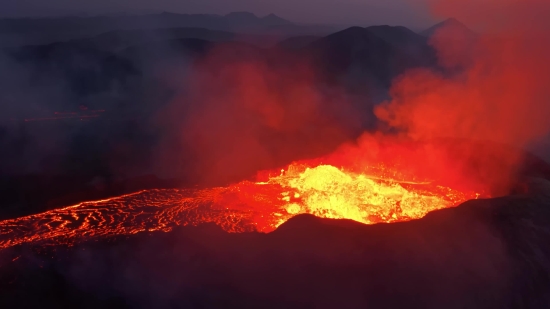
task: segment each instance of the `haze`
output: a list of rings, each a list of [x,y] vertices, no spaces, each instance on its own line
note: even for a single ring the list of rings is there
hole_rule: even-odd
[[[414,28],[422,28],[433,23],[433,19],[429,17],[428,10],[422,5],[412,5],[410,1],[402,0],[372,0],[368,1],[354,0],[267,0],[263,1],[251,0],[188,0],[184,1],[170,0],[161,0],[157,1],[147,0],[99,0],[95,1],[85,0],[52,0],[48,1],[34,0],[0,0],[0,7],[2,7],[1,17],[77,15],[89,15],[119,13],[129,13],[134,14],[167,11],[179,13],[200,14],[225,14],[236,11],[246,11],[261,15],[273,13],[295,22],[367,25],[381,24],[402,25]]]

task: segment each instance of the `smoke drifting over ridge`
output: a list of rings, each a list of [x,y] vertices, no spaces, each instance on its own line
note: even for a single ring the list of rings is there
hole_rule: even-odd
[[[488,0],[482,1],[468,0],[464,1],[452,0],[413,0],[416,1],[421,1],[426,3],[435,17],[450,16],[457,18],[478,30],[486,32],[490,32],[503,34],[505,32],[516,32],[524,35],[528,32],[548,31],[550,24],[547,18],[547,14],[550,7],[550,2],[543,0]]]
[[[476,30],[478,34],[463,32],[459,25],[451,23],[440,29],[430,38],[430,43],[438,52],[439,68],[418,68],[407,71],[394,80],[390,92],[391,99],[374,110],[379,119],[408,138],[423,140],[443,138],[455,138],[478,141],[488,141],[525,148],[550,133],[550,93],[547,87],[548,81],[550,45],[542,39],[549,28],[538,12],[549,6],[542,1],[510,1],[505,3],[489,1],[479,5],[473,2],[447,1],[413,2],[419,5],[428,4],[435,17],[454,16]],[[263,51],[247,49],[240,60],[235,58],[234,51],[222,48],[213,51],[195,67],[190,80],[190,91],[174,100],[169,109],[171,127],[178,132],[181,143],[190,146],[194,155],[194,173],[199,177],[227,181],[239,179],[258,170],[283,164],[308,156],[319,156],[336,149],[338,145],[356,138],[363,119],[357,117],[362,111],[348,101],[350,94],[344,89],[328,89],[337,95],[327,98],[325,89],[320,89],[316,68],[307,61],[307,57],[294,56],[291,60],[279,51],[271,51],[269,56]],[[506,168],[494,167],[495,153],[482,151],[473,146],[468,150],[464,150],[465,162],[477,156],[480,166],[492,166],[493,180],[509,179],[524,157],[516,153],[502,159]],[[446,158],[447,164],[440,169],[446,171],[457,161]],[[187,105],[184,119],[178,117],[182,107]],[[367,147],[359,141],[356,146],[366,151],[372,144]]]
[[[440,64],[446,67],[461,70],[451,76],[445,76],[432,70],[417,70],[406,73],[394,82],[391,92],[392,99],[376,109],[376,113],[379,118],[413,138],[459,137],[480,140],[490,140],[525,147],[550,132],[550,91],[548,87],[550,67],[550,42],[544,39],[550,31],[550,21],[544,18],[542,12],[549,12],[550,2],[540,0],[516,1],[432,1],[427,2],[436,16],[453,16],[482,31],[476,38],[457,37],[456,27],[452,25],[440,29],[432,38],[431,43],[438,51]]]
[[[323,156],[344,143],[357,138],[363,130],[375,125],[372,107],[378,98],[383,97],[394,75],[402,73],[409,59],[408,48],[421,46],[421,51],[429,50],[430,61],[418,61],[431,68],[410,70],[393,82],[391,101],[376,109],[379,119],[411,138],[423,140],[440,137],[461,137],[466,139],[492,140],[524,147],[549,132],[546,81],[548,47],[542,40],[545,23],[541,16],[530,18],[528,13],[538,13],[548,6],[541,1],[507,2],[506,6],[496,2],[429,1],[435,16],[454,16],[484,35],[473,38],[452,27],[440,30],[432,39],[432,45],[438,49],[440,65],[448,70],[433,69],[433,57],[423,38],[410,31],[380,27],[381,35],[357,26],[334,34],[322,43],[294,51],[255,47],[248,44],[210,42],[203,40],[162,41],[145,43],[106,53],[94,52],[96,41],[90,42],[91,50],[79,48],[81,42],[69,42],[53,46],[58,56],[35,62],[39,64],[59,62],[68,75],[50,75],[38,66],[25,65],[34,77],[35,70],[41,73],[44,90],[25,85],[31,77],[16,78],[5,72],[5,87],[42,106],[51,101],[56,105],[47,112],[74,110],[81,104],[107,110],[99,121],[74,125],[75,129],[67,130],[62,124],[52,123],[54,139],[35,137],[38,146],[21,150],[36,159],[36,168],[29,168],[26,160],[20,160],[22,167],[10,168],[10,172],[42,171],[44,164],[51,173],[89,173],[91,179],[99,169],[108,177],[119,179],[150,173],[163,178],[184,178],[188,183],[219,184],[242,180],[259,170],[285,165],[295,160]],[[353,145],[367,152],[388,136],[371,138],[370,133],[362,137],[372,142],[367,145],[360,140]],[[405,41],[394,42],[382,39],[384,31],[399,31]],[[36,48],[34,58],[50,49]],[[466,155],[479,156],[480,150],[473,148]],[[15,109],[28,112],[23,106],[10,106],[9,110]],[[427,3],[410,0],[421,9]],[[88,161],[82,160],[82,153],[91,154]],[[78,83],[79,76],[94,77]],[[0,134],[9,137],[14,128]],[[117,65],[103,61],[105,55]],[[490,164],[495,155],[486,155]],[[65,164],[69,156],[75,163]],[[329,82],[320,77],[325,72]],[[65,53],[78,56],[65,58]]]
[[[186,170],[202,184],[217,184],[230,182],[253,176],[260,170],[278,167],[297,159],[322,155],[333,150],[340,144],[353,138],[361,132],[360,116],[355,112],[344,91],[336,86],[320,86],[315,70],[306,58],[277,49],[267,51],[249,47],[240,47],[236,53],[231,45],[223,45],[215,48],[193,65],[188,79],[182,80],[188,90],[178,95],[158,117],[164,124],[168,124],[168,134],[176,134],[177,143],[188,146],[190,156],[195,164]],[[172,162],[182,159],[170,157],[159,161]],[[161,158],[170,153],[161,151]]]
[[[331,85],[319,75],[320,67],[310,63],[307,56],[231,43],[218,45],[194,41],[183,50],[197,51],[198,56],[187,58],[161,44],[157,61],[145,56],[141,68],[168,85],[170,102],[164,105],[160,95],[151,97],[150,117],[138,118],[149,128],[151,117],[158,132],[137,135],[139,126],[102,126],[106,137],[117,136],[102,148],[108,159],[121,164],[143,156],[152,148],[160,155],[149,161],[206,186],[240,180],[259,170],[307,157],[310,165],[327,164],[361,172],[382,161],[393,166],[381,175],[409,181],[408,185],[438,184],[477,192],[489,183],[504,191],[525,153],[495,150],[490,142],[472,143],[472,139],[487,139],[523,146],[545,133],[547,112],[536,99],[544,100],[544,64],[537,65],[545,56],[528,49],[540,46],[530,41],[525,30],[516,35],[468,37],[455,27],[440,30],[431,40],[439,52],[440,68],[410,70],[395,81],[392,91],[393,99],[377,109],[378,116],[405,136],[394,136],[384,132],[366,133],[350,144],[364,128],[365,116],[343,84]],[[306,303],[328,307],[404,306],[441,308],[452,307],[502,308],[512,301],[539,301],[541,292],[525,283],[547,282],[546,249],[546,217],[535,211],[535,199],[514,196],[502,199],[475,201],[449,211],[436,213],[423,220],[392,226],[382,224],[365,231],[349,222],[313,224],[299,218],[270,235],[248,234],[241,238],[207,226],[196,229],[183,229],[169,234],[122,239],[107,247],[88,243],[76,248],[59,262],[46,262],[56,273],[54,288],[65,276],[65,286],[97,295],[144,307],[204,306],[234,300],[237,308],[241,302],[258,304],[271,302],[274,307]],[[336,39],[338,50],[330,60],[343,62],[341,67],[353,72],[333,73],[332,80],[352,76],[366,89],[372,62],[361,67],[343,59],[347,51]],[[357,26],[346,33],[352,50],[370,51],[377,41],[382,55],[392,50],[381,40],[360,40],[369,33]],[[33,284],[28,294],[14,293],[15,298],[28,298],[40,304],[40,298],[32,298]],[[425,141],[440,137],[463,137],[430,143]],[[349,233],[326,227],[342,224]],[[91,144],[86,135],[77,148]],[[116,165],[108,172],[124,170],[124,166]],[[139,205],[153,205],[152,200],[139,201]],[[126,216],[116,208],[105,211]],[[47,291],[49,280],[37,289]],[[128,134],[112,134],[126,127]],[[361,61],[373,54],[360,53]],[[136,85],[148,85],[151,77]],[[288,291],[294,292],[277,304]],[[202,212],[191,212],[204,220]],[[90,221],[77,219],[86,227]],[[361,104],[372,103],[365,96]],[[168,212],[182,218],[182,212]],[[381,292],[380,286],[393,286]],[[56,260],[47,254],[45,261]],[[191,201],[205,202],[194,196]]]

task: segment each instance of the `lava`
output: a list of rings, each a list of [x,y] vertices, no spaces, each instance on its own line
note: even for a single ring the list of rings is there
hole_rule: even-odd
[[[350,219],[367,224],[397,222],[421,218],[432,211],[457,205],[467,200],[478,198],[480,194],[473,192],[463,192],[428,181],[409,181],[393,179],[387,176],[391,168],[373,169],[368,173],[356,173],[326,164],[309,165],[295,162],[275,175],[271,172],[264,181],[245,181],[228,186],[205,189],[163,189],[145,190],[134,193],[102,200],[85,202],[69,207],[0,222],[0,249],[23,244],[40,245],[72,245],[79,241],[145,232],[162,231],[167,232],[177,226],[196,225],[213,222],[225,231],[235,233],[256,231],[268,233],[295,215],[306,213],[325,218]]]

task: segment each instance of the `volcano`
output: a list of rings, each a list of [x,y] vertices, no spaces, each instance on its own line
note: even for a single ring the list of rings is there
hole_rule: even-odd
[[[46,67],[64,78],[84,108],[79,112],[43,112],[22,119],[20,139],[1,141],[11,150],[2,156],[28,190],[12,184],[2,191],[13,201],[21,200],[33,210],[13,204],[0,222],[0,308],[267,308],[547,308],[550,303],[550,228],[550,167],[545,162],[507,144],[525,148],[550,130],[546,121],[549,111],[542,105],[548,94],[544,79],[545,48],[521,48],[512,42],[473,40],[462,25],[452,20],[436,26],[429,38],[400,27],[352,27],[319,39],[314,35],[297,46],[266,48],[230,41],[236,34],[201,32],[201,37],[219,36],[220,44],[195,37],[153,41],[131,38],[140,33],[130,31],[127,43],[117,40],[96,49],[79,41],[24,48],[13,57],[32,64],[49,86],[54,79],[42,73]],[[58,139],[37,139],[50,124],[55,134],[78,131],[67,157],[57,158],[58,146],[37,159],[41,147],[58,144]],[[283,22],[275,28],[290,26],[275,15],[260,19],[250,13],[234,13],[223,18],[239,29]],[[117,182],[145,172],[163,176],[165,185],[131,187]],[[128,106],[142,116],[123,120]],[[41,177],[34,179],[23,174],[36,166]],[[168,22],[182,16],[165,13]],[[25,149],[30,137],[40,141]],[[214,16],[201,16],[210,20],[226,23]],[[81,59],[90,59],[80,70]],[[190,31],[175,31],[189,37]],[[72,126],[77,119],[84,127]]]
[[[145,190],[131,194],[97,201],[84,202],[80,204],[35,215],[0,222],[1,232],[0,247],[5,248],[26,243],[46,245],[73,244],[77,241],[120,235],[128,235],[146,231],[169,231],[175,226],[198,225],[212,222],[228,232],[270,232],[295,215],[307,213],[323,218],[350,219],[367,224],[405,221],[423,217],[430,211],[455,206],[469,199],[479,198],[480,194],[475,192],[462,192],[426,181],[422,182],[393,179],[390,175],[396,175],[397,171],[385,166],[370,168],[369,174],[359,174],[348,172],[330,165],[320,165],[312,167],[296,163],[282,170],[278,176],[269,176],[266,182],[242,182],[226,187],[203,189],[183,189]]]
[[[239,307],[296,308],[300,307],[331,308],[398,307],[408,305],[425,308],[457,307],[484,308],[514,308],[527,300],[533,309],[541,298],[538,288],[544,280],[545,261],[534,259],[534,253],[548,254],[544,241],[550,217],[546,206],[549,181],[532,181],[529,185],[532,193],[493,199],[476,199],[451,208],[469,196],[462,192],[422,183],[400,182],[348,173],[334,167],[320,165],[295,174],[289,169],[265,182],[245,182],[222,188],[182,190],[149,190],[100,201],[82,203],[76,206],[27,217],[2,222],[2,248],[0,255],[1,302],[5,306],[54,308],[60,304],[109,308],[216,308]],[[337,184],[344,185],[343,178],[349,181],[339,198],[350,194],[359,201],[344,214],[335,207],[298,209],[312,204],[294,195],[310,181],[314,183],[315,191],[303,193],[304,199],[319,198],[328,202],[319,190]],[[332,180],[328,184],[316,178],[307,179],[313,172],[328,175]],[[355,210],[365,220],[335,220],[318,217],[352,218]],[[293,180],[300,184],[291,193],[286,180]],[[366,189],[358,195],[349,189],[353,187]],[[395,211],[399,194],[401,213]],[[395,222],[391,224],[363,224],[375,222]],[[368,206],[360,195],[371,200]],[[360,212],[372,212],[369,217]]]
[[[524,154],[520,156],[509,149],[471,143],[411,143],[367,136],[355,145],[348,145],[327,156],[295,162],[284,168],[259,172],[254,181],[248,180],[222,187],[177,189],[150,189],[0,222],[0,299],[7,307],[57,307],[60,303],[78,307],[86,306],[110,308],[175,308],[229,307],[254,308],[268,304],[269,308],[315,307],[326,308],[398,307],[411,304],[425,308],[459,307],[488,308],[517,308],[505,305],[541,301],[540,291],[531,287],[544,281],[545,260],[535,260],[536,253],[547,255],[545,242],[549,217],[547,207],[549,181],[543,179],[550,169],[540,161]],[[515,164],[520,157],[524,162],[524,170],[517,170],[515,183],[521,175],[531,177],[514,193],[511,186],[504,197],[490,198],[502,195],[502,183],[490,183],[486,177],[511,168],[504,163]],[[490,165],[488,158],[500,157],[497,165]],[[474,148],[476,156],[468,158]]]

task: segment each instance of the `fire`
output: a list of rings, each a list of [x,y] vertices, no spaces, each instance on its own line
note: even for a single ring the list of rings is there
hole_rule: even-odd
[[[382,178],[378,175],[355,174],[350,172],[346,172],[331,165],[320,165],[314,168],[307,168],[303,171],[297,171],[298,166],[292,165],[286,174],[270,179],[270,182],[278,184],[284,189],[281,199],[287,203],[284,207],[286,215],[280,214],[285,217],[301,213],[307,213],[326,218],[341,219],[350,219],[367,224],[402,221],[421,218],[431,211],[452,206],[471,198],[478,198],[477,194],[466,194],[441,186],[433,185],[429,182],[399,182],[395,180]],[[289,218],[284,218],[281,223]]]
[[[325,218],[349,219],[368,224],[397,222],[421,218],[432,211],[457,205],[469,199],[477,198],[481,195],[474,192],[463,192],[428,181],[409,181],[388,177],[399,174],[390,167],[383,165],[371,168],[368,172],[360,173],[350,171],[327,164],[308,165],[303,163],[294,163],[276,174],[265,172],[267,176],[264,181],[244,181],[230,186],[205,189],[184,189],[146,190],[130,194],[98,201],[84,202],[77,205],[29,216],[0,222],[0,249],[22,244],[43,245],[71,245],[79,241],[123,235],[129,235],[141,232],[168,231],[177,226],[196,225],[207,223],[215,223],[226,231],[235,233],[256,231],[269,233],[295,215],[306,213]]]

